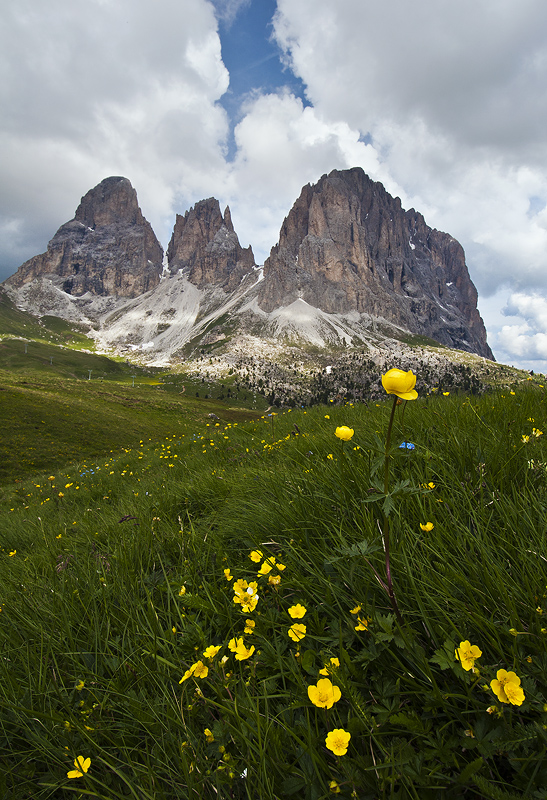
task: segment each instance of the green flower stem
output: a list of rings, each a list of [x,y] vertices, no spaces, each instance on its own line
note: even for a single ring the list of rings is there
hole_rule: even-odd
[[[395,595],[392,580],[390,562],[390,540],[389,519],[385,512],[383,515],[384,521],[383,542],[385,555],[387,592],[389,599],[400,625],[402,626],[402,618]],[[384,495],[387,495],[389,491],[389,468],[391,435],[396,408],[399,398],[395,394],[394,398],[386,437],[384,476]]]
[[[384,494],[387,495],[389,490],[389,467],[391,434],[392,430],[396,406],[399,398],[395,395],[393,399],[393,403],[386,437],[385,459],[384,474]]]

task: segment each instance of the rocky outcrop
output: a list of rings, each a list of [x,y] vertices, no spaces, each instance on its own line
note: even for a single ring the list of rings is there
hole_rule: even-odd
[[[222,216],[219,203],[214,197],[199,202],[182,216],[177,214],[174,229],[167,252],[169,270],[173,275],[181,268],[191,283],[201,289],[214,285],[221,287],[226,292],[234,291],[246,275],[253,270],[255,264],[252,247],[242,248],[233,227],[229,207]]]
[[[136,192],[128,179],[121,177],[108,177],[83,197],[74,218],[62,226],[49,243],[47,252],[32,258],[21,266],[5,283],[18,289],[40,277],[51,277],[54,283],[65,292],[78,297],[88,292],[94,295],[112,295],[133,298],[153,288],[159,283],[163,257],[163,251],[151,227],[139,208]]]
[[[486,330],[477,308],[477,293],[468,273],[463,248],[454,238],[427,226],[422,215],[415,211],[402,209],[400,199],[390,196],[381,184],[373,181],[359,168],[325,174],[315,185],[305,186],[282,226],[279,241],[264,264],[264,279],[260,287],[259,307],[268,313],[299,299],[330,314],[356,312],[385,320],[412,333],[426,336],[450,347],[470,351],[489,358],[494,358],[486,340]]]

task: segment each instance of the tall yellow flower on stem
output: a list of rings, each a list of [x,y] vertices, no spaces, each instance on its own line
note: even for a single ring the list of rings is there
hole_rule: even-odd
[[[336,428],[335,433],[336,436],[343,441],[348,441],[352,438],[354,434],[354,430],[346,426],[340,426]]]
[[[384,473],[384,496],[387,497],[389,492],[389,468],[391,436],[396,407],[400,400],[415,400],[418,395],[415,389],[416,377],[411,370],[406,372],[397,368],[392,368],[382,376],[382,384],[387,393],[395,395],[390,416],[386,438]],[[391,574],[390,559],[390,542],[389,521],[386,513],[384,513],[384,524],[383,539],[386,569],[386,581],[382,580],[375,570],[376,578],[387,593],[391,604],[399,622],[402,623],[402,619],[395,595]]]
[[[381,377],[383,387],[388,394],[393,394],[402,399],[407,400],[413,400],[417,398],[418,394],[414,388],[416,383],[416,377],[411,370],[405,372],[397,368],[392,368]]]

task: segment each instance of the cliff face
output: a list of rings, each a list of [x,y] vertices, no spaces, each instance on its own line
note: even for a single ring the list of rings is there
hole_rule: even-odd
[[[104,180],[83,197],[74,218],[62,226],[49,243],[47,252],[29,259],[6,283],[14,287],[19,288],[39,277],[50,276],[68,294],[79,296],[87,292],[96,295],[113,295],[132,298],[155,287],[159,282],[162,267],[163,251],[150,225],[140,211],[135,190],[127,178],[111,177]]]
[[[385,319],[414,333],[430,337],[447,346],[472,351],[489,358],[493,357],[486,340],[486,330],[477,309],[477,292],[469,276],[462,247],[451,236],[428,227],[420,213],[402,210],[399,198],[392,198],[380,183],[373,182],[359,167],[344,171],[333,171],[319,180],[317,184],[305,186],[282,226],[279,241],[265,262],[264,277],[259,294],[259,305],[266,313],[299,299],[328,313],[346,313],[354,311]]]
[[[200,289],[213,285],[220,286],[226,293],[235,290],[244,276],[253,270],[255,263],[251,247],[242,248],[233,227],[229,207],[222,216],[219,203],[214,197],[199,202],[183,216],[177,214],[174,229],[167,252],[169,270],[173,275],[181,268],[187,273],[188,280]]]

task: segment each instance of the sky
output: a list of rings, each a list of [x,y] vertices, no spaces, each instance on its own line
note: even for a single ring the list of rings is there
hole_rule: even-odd
[[[252,245],[257,263],[262,263],[278,239],[280,226],[305,183],[314,183],[326,172],[360,166],[408,208],[419,210],[429,226],[450,233],[463,245],[491,347],[498,361],[547,373],[547,2],[541,0],[290,0],[50,0],[12,0],[4,5],[0,27],[0,281],[13,274],[21,263],[44,250],[59,226],[73,217],[81,196],[111,174],[128,177],[136,190],[141,208],[165,249],[176,218],[200,200],[212,196],[231,208],[233,224],[243,246]]]

